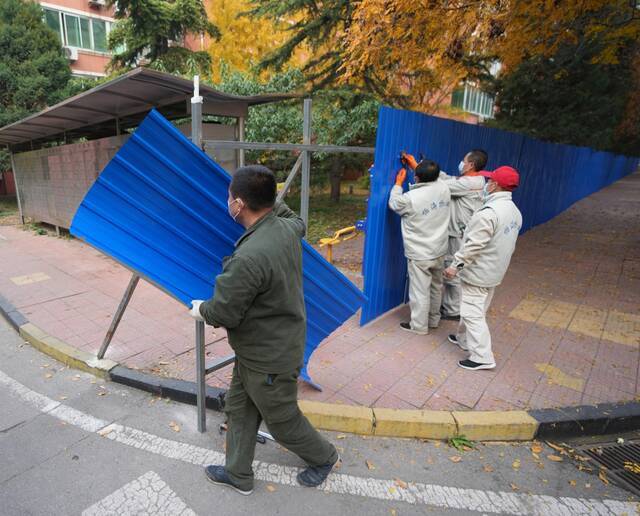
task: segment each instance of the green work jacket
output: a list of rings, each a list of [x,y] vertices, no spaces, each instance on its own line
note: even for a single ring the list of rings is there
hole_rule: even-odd
[[[305,233],[305,223],[283,203],[278,203],[273,210],[265,215],[246,231],[236,243],[234,253],[223,260],[223,271],[216,279],[214,297],[200,305],[200,313],[208,324],[227,329],[229,342],[239,361],[248,368],[267,374],[278,374],[292,371],[302,365],[306,335],[306,317],[302,281],[302,239]]]

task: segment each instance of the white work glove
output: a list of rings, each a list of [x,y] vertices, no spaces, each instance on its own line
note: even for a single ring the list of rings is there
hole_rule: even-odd
[[[195,320],[204,322],[204,318],[202,316],[200,312],[200,305],[205,301],[201,300],[192,300],[190,314]]]

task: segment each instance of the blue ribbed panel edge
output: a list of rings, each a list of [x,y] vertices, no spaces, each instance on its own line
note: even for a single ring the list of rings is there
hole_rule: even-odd
[[[102,172],[83,200],[72,222],[71,233],[115,259],[187,306],[194,299],[208,299],[213,295],[215,279],[222,269],[222,259],[233,252],[235,242],[245,230],[230,218],[227,212],[227,193],[230,180],[229,174],[185,137],[154,109]],[[365,299],[362,292],[304,241],[303,252],[304,292],[307,312],[307,336],[303,377],[308,380],[306,365],[319,343],[359,309]]]
[[[523,231],[548,221],[578,201],[636,170],[639,162],[638,158],[617,155],[588,148],[547,143],[529,138],[524,135],[435,117],[413,112],[382,107],[379,113],[375,156],[368,207],[363,273],[364,277],[364,292],[368,299],[362,309],[361,324],[367,323],[405,301],[406,266],[400,229],[400,217],[389,210],[387,204],[390,191],[400,164],[398,157],[402,149],[417,156],[421,154],[440,163],[441,169],[451,174],[457,174],[458,163],[468,151],[474,148],[484,148],[489,154],[488,171],[503,165],[512,165],[520,171],[522,185],[514,194],[514,200],[523,214]]]

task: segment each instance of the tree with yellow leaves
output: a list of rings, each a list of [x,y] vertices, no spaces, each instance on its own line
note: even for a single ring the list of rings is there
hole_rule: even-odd
[[[507,71],[534,56],[552,56],[562,45],[587,43],[598,40],[599,52],[593,58],[594,62],[609,64],[618,62],[620,49],[640,37],[640,3],[635,0],[533,0],[529,1],[501,0],[362,0],[357,4],[348,28],[344,33],[342,81],[365,81],[383,98],[402,100],[403,104],[427,110],[465,78],[481,75],[491,63],[499,60]]]
[[[214,82],[220,82],[222,66],[227,65],[234,71],[246,72],[258,64],[261,59],[284,43],[288,36],[286,30],[294,23],[293,19],[287,21],[287,19],[273,20],[251,16],[249,12],[252,6],[249,0],[216,0],[207,6],[209,18],[219,29],[221,34],[220,39],[212,42],[208,50],[212,61],[212,75]],[[289,61],[293,65],[298,64],[306,49],[302,48],[292,55]]]

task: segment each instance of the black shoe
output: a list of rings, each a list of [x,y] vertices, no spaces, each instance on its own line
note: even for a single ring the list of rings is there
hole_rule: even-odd
[[[441,316],[441,320],[446,320],[459,321],[460,319],[460,315],[450,315],[442,314]]]
[[[299,484],[306,487],[316,487],[323,483],[326,479],[333,468],[338,462],[340,459],[339,455],[335,462],[319,466],[310,466],[296,476]]]
[[[233,483],[226,472],[224,466],[215,465],[205,466],[205,473],[208,479],[214,484],[226,486],[230,487],[239,493],[243,495],[249,495],[253,492],[253,488],[248,490],[242,489]]]
[[[458,362],[458,365],[463,368],[469,370],[484,370],[493,369],[497,366],[495,363],[489,364],[484,364],[478,363],[467,359]]]
[[[416,330],[412,328],[410,322],[402,322],[401,324],[400,322],[400,327],[404,330],[415,334],[422,335],[427,335],[429,331],[422,331]]]
[[[468,351],[468,349],[464,347],[463,346],[455,334],[449,334],[448,337],[448,341],[456,345],[461,349],[464,351]]]

